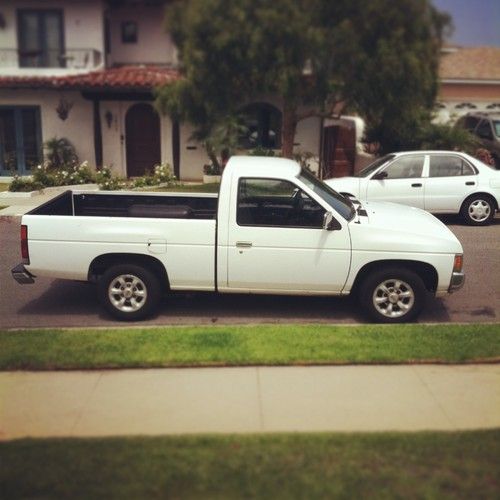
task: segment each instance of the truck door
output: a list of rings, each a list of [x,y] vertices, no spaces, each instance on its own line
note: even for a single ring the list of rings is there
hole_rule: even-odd
[[[239,178],[236,201],[231,204],[229,219],[227,250],[227,283],[219,283],[219,289],[230,291],[253,291],[265,293],[337,293],[342,290],[349,270],[351,250],[349,232],[346,221],[342,220],[340,230],[326,230],[322,228],[325,209],[314,199],[292,182],[266,178]]]

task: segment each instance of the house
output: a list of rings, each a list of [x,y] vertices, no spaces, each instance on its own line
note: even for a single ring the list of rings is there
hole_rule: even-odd
[[[176,49],[164,28],[164,0],[14,0],[0,6],[0,175],[9,176],[13,174],[28,175],[41,160],[43,142],[54,137],[65,137],[73,143],[80,158],[98,166],[109,165],[117,175],[140,176],[157,163],[169,163],[180,180],[200,180],[203,174],[202,168],[207,159],[202,146],[191,140],[192,130],[189,124],[179,124],[157,113],[154,107],[154,88],[179,79]],[[263,99],[262,102],[248,103],[245,108],[250,133],[242,147],[252,149],[258,146],[279,149],[281,133],[281,112],[274,99]],[[311,118],[298,124],[295,149],[320,155],[320,118]]]
[[[442,53],[439,72],[441,84],[438,99],[438,119],[442,122],[453,121],[470,111],[484,112],[489,111],[500,111],[500,47],[445,47]]]

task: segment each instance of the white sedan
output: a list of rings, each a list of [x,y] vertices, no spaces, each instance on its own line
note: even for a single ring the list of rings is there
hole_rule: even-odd
[[[342,194],[361,200],[381,200],[394,202],[421,208],[436,214],[460,214],[469,225],[485,225],[490,223],[499,207],[500,201],[500,172],[467,154],[453,151],[413,151],[389,154],[374,161],[354,177],[334,178],[324,182]]]

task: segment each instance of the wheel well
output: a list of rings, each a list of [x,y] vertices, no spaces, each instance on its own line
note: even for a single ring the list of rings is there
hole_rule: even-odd
[[[364,280],[367,275],[376,270],[379,270],[384,267],[402,267],[410,270],[416,273],[422,280],[427,290],[432,292],[436,291],[438,282],[438,274],[435,268],[431,265],[427,263],[417,261],[405,260],[379,260],[367,264],[361,268],[356,277],[352,288],[352,292],[356,293],[359,286]]]
[[[474,193],[466,197],[461,206],[460,210],[462,211],[467,201],[472,197],[478,197],[480,196],[488,198],[493,202],[493,206],[495,210],[499,209],[498,203],[495,197],[489,193],[485,192],[477,192],[479,193]]]
[[[132,264],[140,266],[148,269],[160,278],[160,283],[164,288],[169,289],[170,287],[167,273],[163,263],[154,257],[140,254],[116,253],[111,253],[98,256],[90,263],[88,274],[88,280],[92,282],[97,282],[100,276],[109,268],[115,265]]]

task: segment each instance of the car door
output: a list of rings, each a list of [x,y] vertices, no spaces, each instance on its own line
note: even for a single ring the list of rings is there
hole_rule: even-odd
[[[423,154],[416,155],[406,155],[397,157],[389,164],[375,174],[371,176],[367,183],[366,190],[366,199],[371,200],[390,201],[420,208],[424,208],[424,185],[425,181],[422,176],[425,158]]]
[[[427,211],[438,213],[458,213],[463,200],[468,194],[477,190],[478,179],[475,169],[464,158],[459,155],[449,154],[431,154],[429,157],[429,169],[428,178],[426,181],[424,206]]]
[[[325,209],[320,203],[292,182],[265,178],[240,178],[237,193],[237,202],[231,204],[227,248],[227,287],[219,286],[227,291],[252,291],[268,293],[337,293],[342,290],[348,275],[351,251],[349,231],[346,220],[342,219],[337,230],[327,230],[322,228]]]

